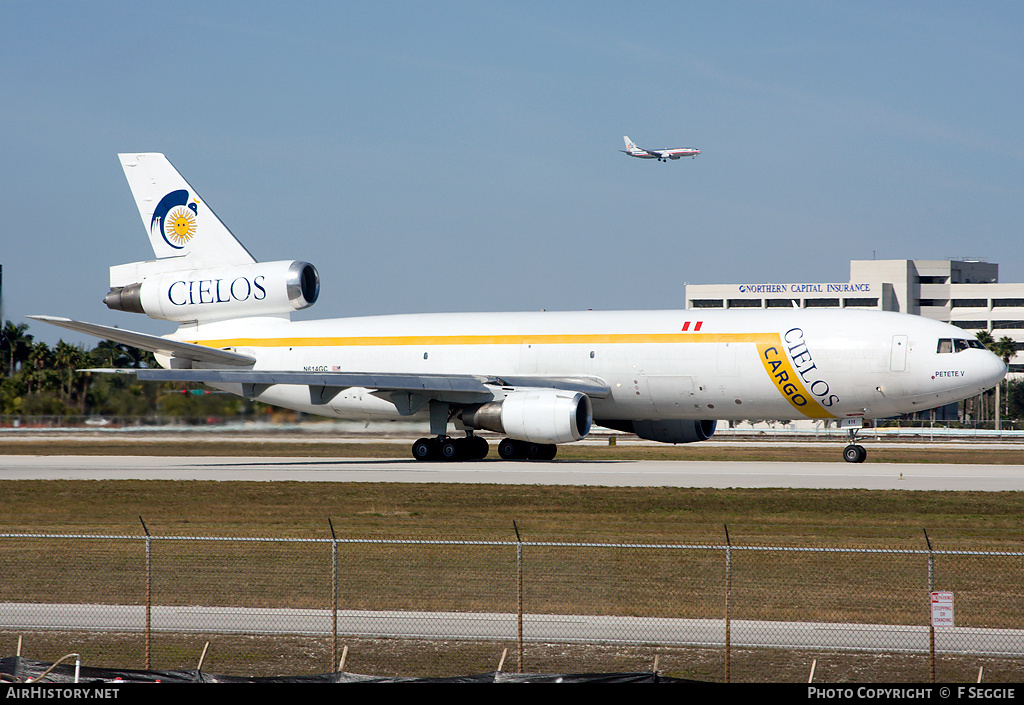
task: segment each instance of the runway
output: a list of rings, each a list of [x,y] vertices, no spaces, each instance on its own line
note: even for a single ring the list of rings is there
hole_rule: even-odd
[[[813,462],[791,463],[769,462],[635,461],[597,461],[507,462],[491,460],[472,462],[420,462],[410,459],[338,459],[279,457],[254,458],[232,457],[70,456],[7,456],[0,456],[0,480],[177,480],[279,482],[373,482],[510,484],[643,487],[865,489],[1011,491],[1024,491],[1024,465],[998,465]]]

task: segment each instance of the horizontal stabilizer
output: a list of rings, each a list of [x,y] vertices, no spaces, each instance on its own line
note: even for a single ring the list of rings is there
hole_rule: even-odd
[[[200,345],[170,340],[157,336],[102,325],[76,321],[61,317],[36,315],[25,317],[41,321],[82,333],[171,357],[212,364],[221,364],[239,366],[252,366],[256,360],[250,356]]]

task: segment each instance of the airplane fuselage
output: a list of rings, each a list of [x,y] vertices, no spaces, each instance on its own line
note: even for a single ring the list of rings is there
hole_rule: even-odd
[[[572,377],[595,379],[607,385],[610,395],[592,400],[594,421],[609,419],[800,419],[876,418],[932,408],[983,392],[1003,376],[1005,365],[988,350],[971,348],[940,354],[939,340],[968,338],[959,328],[917,316],[871,311],[785,309],[753,312],[693,310],[645,311],[421,314],[290,322],[282,319],[247,319],[183,326],[173,338],[212,347],[232,349],[256,357],[255,370],[395,372],[429,375]],[[347,388],[325,404],[313,404],[306,386],[272,385],[259,393],[258,400],[306,412],[342,418],[400,418],[408,414],[388,398],[365,388]],[[243,394],[241,385],[219,384],[226,391]]]
[[[427,418],[431,436],[416,440],[411,451],[416,460],[484,458],[488,451],[479,429],[504,434],[497,453],[505,460],[554,458],[556,445],[585,439],[593,422],[667,444],[710,439],[718,419],[841,420],[852,435],[843,457],[849,462],[863,462],[867,452],[855,443],[858,420],[929,409],[975,395],[994,386],[1007,371],[1002,361],[958,328],[921,317],[867,310],[801,309],[417,314],[292,322],[291,315],[316,303],[321,283],[315,266],[303,261],[257,262],[161,153],[126,153],[119,156],[156,259],[113,266],[105,302],[109,308],[179,323],[176,333],[163,337],[51,316],[38,318],[62,327],[150,350],[165,369],[134,369],[140,380],[198,383],[279,406],[336,418]],[[623,136],[629,155],[663,160],[699,154],[697,149],[643,150]],[[466,437],[452,438],[452,425]]]
[[[700,150],[695,148],[679,148],[648,150],[638,147],[632,142],[628,136],[623,136],[626,150],[620,150],[630,156],[643,159],[656,159],[660,161],[675,160],[685,157],[694,157],[700,154]]]
[[[669,159],[678,159],[684,157],[694,157],[700,154],[700,149],[680,148],[679,149],[661,150],[650,150],[630,151],[624,152],[631,156],[644,159],[658,159],[663,161]]]

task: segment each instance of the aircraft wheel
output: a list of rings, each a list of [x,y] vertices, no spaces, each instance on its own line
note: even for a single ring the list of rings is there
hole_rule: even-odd
[[[498,444],[498,453],[500,458],[504,460],[511,460],[519,458],[519,444],[514,440],[509,438],[505,438]]]
[[[537,446],[531,446],[531,458],[539,460],[548,461],[553,460],[557,453],[557,445],[553,444],[544,444]],[[535,447],[537,451],[533,451]]]
[[[447,438],[439,443],[439,453],[441,458],[446,461],[460,460],[463,455],[462,450],[462,445],[454,439]]]
[[[479,436],[473,436],[466,439],[469,450],[467,456],[477,460],[482,460],[489,454],[489,446],[486,440]]]
[[[855,463],[863,463],[866,458],[867,452],[862,446],[850,444],[843,450],[843,457],[846,462]]]
[[[435,439],[427,438],[420,438],[412,445],[412,453],[414,458],[419,461],[425,461],[435,459],[437,451],[437,444]]]

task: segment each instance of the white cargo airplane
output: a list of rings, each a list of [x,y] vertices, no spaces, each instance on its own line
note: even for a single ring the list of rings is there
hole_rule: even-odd
[[[670,159],[675,160],[685,157],[695,157],[701,153],[699,149],[693,148],[676,148],[670,149],[648,150],[637,147],[628,136],[624,136],[626,150],[618,150],[630,156],[643,159],[657,159],[664,162]]]
[[[320,278],[313,265],[300,261],[256,262],[161,153],[119,155],[157,259],[111,267],[107,307],[179,323],[175,332],[163,337],[43,315],[33,318],[154,352],[162,368],[133,371],[141,380],[193,382],[279,406],[330,417],[370,419],[422,418],[431,432],[411,447],[415,459],[483,458],[489,444],[473,431],[484,429],[506,435],[497,448],[500,458],[551,459],[558,444],[584,439],[594,423],[670,444],[710,439],[719,419],[823,419],[851,428],[845,460],[862,463],[866,454],[855,435],[863,420],[928,409],[970,397],[994,386],[1007,372],[1001,360],[954,326],[916,316],[864,310],[699,310],[427,314],[379,316],[291,322],[290,313],[316,303]]]

